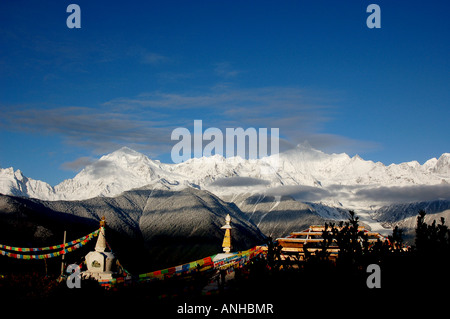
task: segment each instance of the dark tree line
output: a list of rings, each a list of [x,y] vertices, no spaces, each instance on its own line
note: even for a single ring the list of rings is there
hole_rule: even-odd
[[[421,302],[431,301],[448,294],[450,283],[450,231],[443,217],[438,224],[435,220],[430,226],[424,222],[425,212],[420,210],[417,219],[415,245],[408,247],[403,245],[403,231],[396,226],[386,241],[369,242],[367,235],[358,229],[359,223],[358,217],[351,211],[349,221],[327,224],[322,235],[323,240],[313,251],[306,245],[304,251],[304,259],[294,256],[282,258],[282,247],[269,239],[267,256],[253,262],[248,268],[248,274],[242,282],[236,281],[237,286],[245,296],[255,293],[262,298],[277,300],[284,307],[287,300],[295,296],[313,306],[320,307],[325,300],[327,305],[344,305],[348,303],[362,303],[373,302],[401,305],[418,298]],[[372,289],[367,286],[368,270],[368,265],[378,264],[381,274],[381,287]],[[334,245],[340,249],[336,258],[330,258],[330,249]]]

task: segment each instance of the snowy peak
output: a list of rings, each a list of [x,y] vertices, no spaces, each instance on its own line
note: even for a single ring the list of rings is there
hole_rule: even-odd
[[[441,174],[450,175],[450,153],[445,153],[440,156],[440,157],[436,162],[433,169],[435,173]]]
[[[17,196],[38,198],[43,199],[53,199],[54,189],[50,185],[46,183],[41,181],[28,178],[19,170],[14,171],[12,167],[4,169],[0,169],[0,193],[5,194]]]
[[[74,199],[85,199],[98,196],[116,196],[127,190],[144,186],[163,178],[170,181],[174,180],[172,174],[165,169],[159,161],[153,161],[146,156],[129,148],[125,147],[110,154],[103,156],[97,161],[87,166],[72,179],[66,180],[55,187],[56,194],[56,198],[71,200]]]
[[[147,156],[128,148],[124,147],[110,154],[103,156],[97,161],[89,165],[81,172],[76,176],[90,175],[96,179],[99,178],[104,178],[108,176],[115,176],[123,174],[130,175],[149,175],[155,177],[160,168],[157,162],[150,160]]]
[[[12,167],[4,169],[0,169],[0,193],[7,194],[9,194],[21,196],[23,193],[23,185],[20,180],[21,179],[18,179]]]
[[[148,157],[143,154],[133,150],[127,147],[122,147],[122,148],[100,158],[99,161],[109,161],[117,163],[118,165],[122,165],[129,166],[143,163],[152,162]]]
[[[333,155],[327,154],[310,146],[309,143],[305,142],[306,143],[299,144],[294,148],[282,153],[279,155],[285,158],[291,158],[295,160],[315,161],[319,160],[323,160]]]

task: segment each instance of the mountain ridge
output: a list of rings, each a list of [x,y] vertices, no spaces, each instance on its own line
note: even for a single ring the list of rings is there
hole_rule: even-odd
[[[82,169],[73,179],[68,179],[53,187],[45,182],[28,178],[20,171],[12,168],[0,169],[0,193],[46,200],[81,200],[101,196],[110,197],[118,195],[125,191],[149,185],[172,188],[192,187],[207,190],[221,197],[248,192],[258,193],[285,192],[280,195],[291,195],[299,201],[320,202],[334,206],[338,202],[351,208],[368,208],[374,205],[383,205],[357,198],[358,192],[376,190],[380,187],[413,187],[421,185],[450,185],[450,153],[444,153],[438,158],[431,159],[422,164],[415,161],[386,165],[380,162],[367,161],[356,155],[352,157],[344,153],[336,154],[327,154],[309,146],[300,144],[295,148],[280,154],[259,159],[225,158],[219,155],[209,157],[193,158],[178,164],[167,164],[152,160],[143,154],[125,147],[104,156]]]

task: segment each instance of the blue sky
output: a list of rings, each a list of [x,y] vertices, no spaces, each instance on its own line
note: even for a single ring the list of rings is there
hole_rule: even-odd
[[[26,176],[56,184],[75,175],[77,171],[92,160],[123,146],[129,146],[155,159],[170,162],[170,151],[175,142],[170,140],[171,130],[180,126],[193,130],[193,120],[202,119],[204,127],[256,127],[278,127],[285,148],[307,140],[315,148],[328,152],[343,152],[386,164],[417,160],[421,163],[450,150],[449,118],[450,96],[450,34],[449,3],[442,1],[384,1],[378,0],[318,1],[87,1],[1,1],[0,7],[0,167],[20,168]],[[77,3],[81,9],[81,29],[70,29],[66,27],[67,5]],[[381,7],[381,29],[368,29],[366,8],[372,2]]]

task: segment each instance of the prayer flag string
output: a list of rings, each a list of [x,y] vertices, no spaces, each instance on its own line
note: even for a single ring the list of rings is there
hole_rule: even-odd
[[[0,245],[0,255],[18,259],[30,260],[31,259],[44,259],[56,257],[73,251],[83,246],[90,241],[94,237],[98,236],[100,229],[80,238],[64,244],[51,246],[47,247],[37,248],[30,248],[16,247],[4,245]],[[60,249],[59,251],[51,253],[41,254],[24,254],[12,253],[15,252],[36,252],[54,250],[58,250],[56,249]]]

